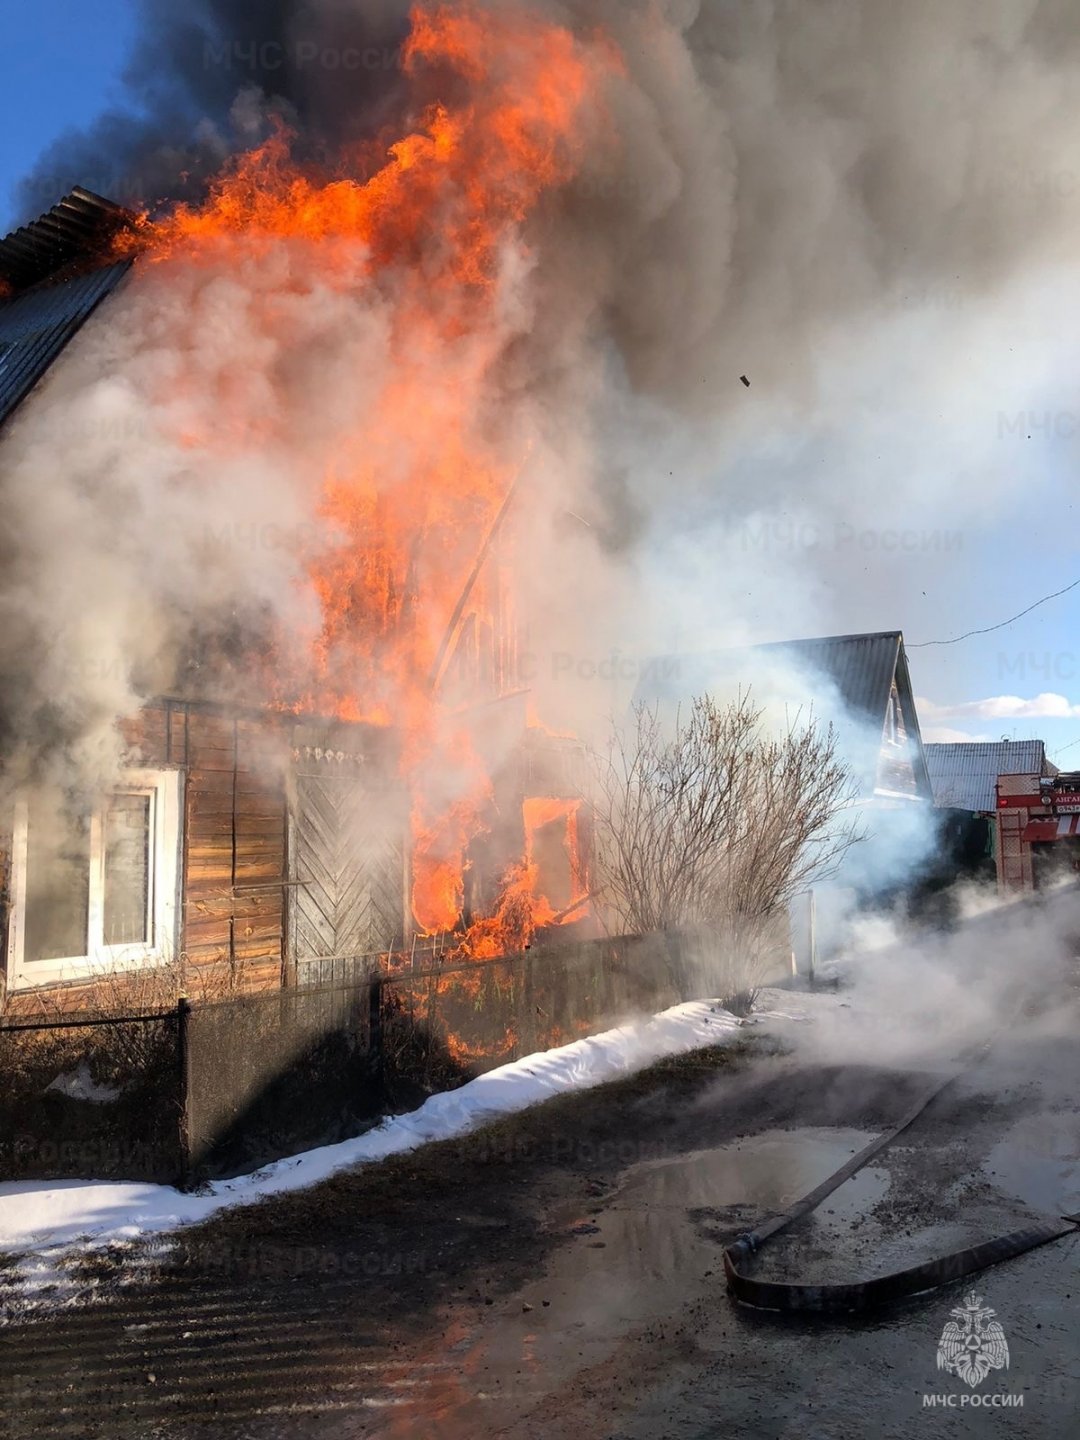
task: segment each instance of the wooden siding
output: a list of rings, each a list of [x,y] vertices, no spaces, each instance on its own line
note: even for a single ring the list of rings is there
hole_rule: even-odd
[[[239,715],[221,707],[168,700],[148,707],[121,727],[133,766],[182,769],[186,776],[183,812],[179,965],[165,971],[155,966],[103,982],[88,979],[10,995],[8,1014],[64,1013],[121,1006],[129,999],[138,1008],[171,1004],[181,986],[196,999],[237,989],[251,991],[280,987],[284,977],[286,861],[286,779],[291,721],[274,713]]]
[[[147,966],[126,976],[79,980],[12,993],[4,1007],[9,1014],[54,1014],[79,1010],[158,1009],[173,1004],[181,989],[196,1001],[235,990],[258,992],[301,981],[342,978],[395,944],[407,944],[414,922],[407,912],[407,799],[396,780],[398,766],[392,731],[328,725],[272,712],[238,712],[223,706],[175,700],[156,702],[122,727],[132,768],[180,770],[184,776],[177,966]],[[514,831],[483,866],[481,844],[471,858],[470,880],[501,876],[505,854],[522,849],[521,796],[574,795],[580,746],[534,736],[506,763],[501,811]],[[509,705],[494,719],[512,736],[524,719]],[[492,893],[470,897],[490,906],[496,887],[492,878]],[[580,835],[583,863],[590,847],[584,828]],[[345,957],[345,969],[326,957]]]
[[[125,732],[139,763],[149,766],[180,766],[185,775],[180,947],[192,994],[237,988],[256,991],[281,985],[285,974],[285,888],[287,884],[287,773],[292,719],[274,713],[239,715],[220,707],[170,701],[147,709]]]
[[[167,762],[181,764],[187,773],[184,833],[184,873],[182,897],[182,949],[188,965],[202,969],[212,984],[259,990],[280,985],[283,979],[284,893],[286,874],[285,787],[287,728],[282,716],[242,717],[207,708],[169,706],[166,726],[154,726],[154,733],[167,735]]]
[[[404,928],[406,805],[404,795],[393,786],[389,756],[369,747],[370,731],[331,732],[299,726],[295,733],[294,765],[290,785],[289,957],[299,980],[320,982],[368,968],[370,959],[403,942]]]

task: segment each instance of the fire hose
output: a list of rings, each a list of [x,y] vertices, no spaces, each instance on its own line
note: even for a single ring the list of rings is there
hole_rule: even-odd
[[[735,1299],[748,1306],[772,1311],[826,1313],[867,1309],[943,1285],[1078,1231],[1080,1215],[1067,1215],[999,1237],[896,1272],[856,1282],[817,1285],[761,1279],[747,1273],[744,1268],[768,1241],[816,1209],[824,1200],[905,1132],[939,1095],[963,1073],[961,1069],[943,1079],[939,1077],[891,1130],[875,1139],[817,1187],[784,1212],[752,1232],[745,1233],[724,1250],[723,1257],[728,1289]]]

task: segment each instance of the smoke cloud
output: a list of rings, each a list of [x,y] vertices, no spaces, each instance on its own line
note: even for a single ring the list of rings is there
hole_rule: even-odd
[[[1064,0],[959,0],[945,8],[925,0],[756,0],[721,6],[685,0],[533,0],[523,8],[571,29],[603,87],[583,115],[574,175],[530,215],[505,257],[494,324],[447,355],[412,358],[433,406],[414,436],[381,435],[377,459],[388,479],[434,437],[447,396],[472,384],[474,432],[501,455],[531,443],[518,509],[530,546],[514,582],[527,635],[525,679],[551,723],[581,731],[624,703],[648,654],[933,622],[961,603],[987,527],[1009,511],[1017,486],[1016,412],[1060,410],[1073,354],[1056,321],[1077,289],[1071,252],[1080,201],[1080,136],[1072,115],[1080,62],[1080,24]],[[34,750],[47,719],[90,770],[109,767],[109,719],[189,675],[193,635],[284,625],[302,652],[319,625],[304,562],[322,534],[310,477],[350,436],[394,360],[396,296],[385,288],[346,298],[303,271],[286,245],[228,272],[142,265],[65,356],[3,440],[7,565],[0,588],[7,725]],[[167,0],[144,0],[142,33],[127,71],[128,106],[46,154],[20,193],[26,214],[40,212],[74,182],[153,209],[200,196],[230,155],[249,149],[280,115],[296,135],[295,158],[315,178],[370,175],[428,102],[461,77],[402,73],[408,6],[347,0],[203,0],[180,11]],[[1050,470],[1031,482],[1046,497],[1056,483]],[[490,20],[513,8],[490,0]]]

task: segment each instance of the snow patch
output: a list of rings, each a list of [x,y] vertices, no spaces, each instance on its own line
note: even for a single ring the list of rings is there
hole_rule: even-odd
[[[416,1112],[388,1119],[362,1136],[277,1162],[244,1177],[212,1183],[203,1193],[187,1194],[166,1186],[141,1183],[80,1181],[0,1183],[0,1251],[18,1256],[12,1276],[22,1298],[35,1291],[43,1295],[53,1287],[72,1251],[93,1251],[202,1221],[226,1208],[249,1204],[272,1195],[312,1186],[343,1169],[404,1153],[431,1142],[456,1137],[498,1117],[519,1111],[564,1092],[588,1088],[644,1068],[658,1059],[733,1040],[744,1024],[714,1001],[685,1003],[655,1016],[507,1064],[454,1090],[432,1096]]]
[[[105,1104],[114,1102],[121,1094],[120,1088],[96,1082],[91,1075],[88,1064],[83,1060],[76,1070],[59,1075],[46,1087],[45,1093],[56,1092],[72,1099],[97,1104]]]

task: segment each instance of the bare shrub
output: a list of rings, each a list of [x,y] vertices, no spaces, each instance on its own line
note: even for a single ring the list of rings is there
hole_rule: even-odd
[[[52,1051],[59,1069],[70,1068],[85,1058],[96,1080],[119,1081],[147,1073],[160,1064],[164,1047],[175,1048],[166,1022],[135,1023],[135,1018],[159,1015],[174,1011],[181,996],[200,1004],[230,998],[238,992],[234,972],[227,966],[192,965],[182,954],[166,962],[134,969],[104,969],[89,982],[88,1003],[76,1008],[62,989],[40,991],[20,1012],[18,1020],[21,1025],[41,1024],[42,1032],[24,1031],[3,1038],[11,1042],[12,1063],[49,1065]],[[61,1022],[93,1018],[109,1022],[87,1031],[64,1031]]]
[[[847,766],[840,760],[834,727],[821,728],[811,715],[797,715],[778,736],[765,733],[762,711],[746,695],[723,707],[707,696],[698,697],[667,726],[657,706],[636,706],[629,729],[615,729],[605,754],[594,754],[593,810],[596,881],[610,928],[626,933],[701,930],[718,948],[727,1000],[747,999],[787,944],[786,909],[793,896],[835,872],[847,850],[864,836],[854,821],[843,818],[858,794]]]

